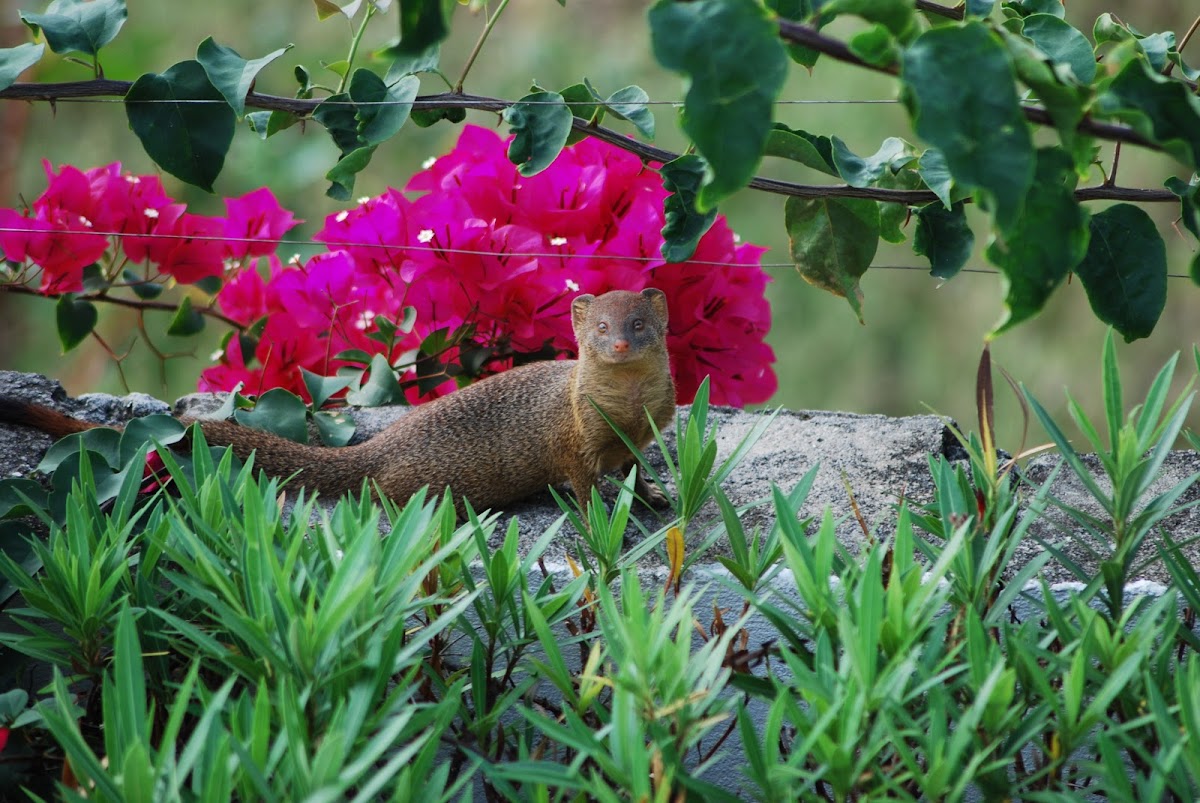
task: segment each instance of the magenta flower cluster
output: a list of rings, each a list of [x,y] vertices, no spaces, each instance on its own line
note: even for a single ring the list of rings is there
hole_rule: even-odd
[[[458,332],[437,353],[448,380],[422,394],[408,381],[409,399],[416,402],[452,391],[458,384],[452,377],[498,373],[526,355],[573,355],[569,305],[575,295],[654,286],[666,292],[671,320],[668,341],[680,402],[690,402],[704,376],[710,376],[712,401],[736,406],[765,401],[775,392],[774,353],[763,340],[771,324],[761,247],[739,243],[721,216],[701,239],[692,261],[670,265],[661,258],[664,196],[660,175],[626,151],[590,138],[564,150],[552,166],[535,177],[522,177],[506,157],[506,141],[486,129],[466,125],[453,151],[429,164],[400,191],[392,189],[328,217],[315,237],[326,249],[307,260],[282,261],[274,254],[284,233],[297,222],[265,188],[227,201],[225,217],[196,216],[168,197],[156,177],[122,175],[118,164],[83,172],[65,165],[57,175],[47,166],[49,187],[26,214],[0,209],[0,246],[9,260],[31,262],[42,270],[41,290],[49,295],[80,290],[84,268],[100,259],[111,246],[115,256],[189,284],[213,275],[225,280],[216,300],[222,312],[257,336],[230,338],[217,364],[202,372],[201,390],[230,390],[240,381],[248,394],[279,386],[306,396],[300,368],[325,376],[381,352],[393,365],[410,364],[423,343]],[[381,338],[379,332],[402,320],[410,306],[416,312],[412,330]],[[267,276],[254,269],[254,257],[266,257]]]
[[[227,213],[223,218],[188,213],[184,204],[171,200],[157,177],[122,174],[119,162],[85,171],[65,164],[56,175],[49,162],[43,162],[49,185],[24,214],[13,209],[0,209],[0,247],[6,259],[18,263],[29,262],[41,269],[41,292],[52,295],[82,290],[84,269],[102,259],[114,241],[119,242],[121,261],[146,264],[153,271],[187,284],[222,275],[231,267],[238,267],[249,257],[273,254],[282,235],[298,221],[281,206],[266,187],[225,201]]]

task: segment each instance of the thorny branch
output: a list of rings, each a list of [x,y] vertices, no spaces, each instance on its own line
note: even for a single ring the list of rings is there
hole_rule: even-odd
[[[153,310],[169,312],[177,312],[179,304],[143,299],[133,299],[97,293],[76,295],[76,300],[97,303],[108,303],[140,310]],[[216,319],[236,330],[245,329],[244,325],[224,315],[211,306],[193,306],[194,311],[202,315]],[[44,295],[35,288],[17,284],[0,284],[0,292],[7,292],[44,297]]]

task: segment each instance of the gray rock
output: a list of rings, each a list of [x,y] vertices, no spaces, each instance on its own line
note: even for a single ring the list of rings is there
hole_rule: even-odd
[[[133,418],[152,414],[170,412],[166,403],[142,393],[134,393],[124,397],[117,397],[105,394],[87,394],[76,399],[69,397],[59,382],[34,374],[0,370],[0,394],[51,407],[83,420],[105,424],[121,424]],[[29,429],[0,425],[0,478],[26,475],[33,471],[52,442],[49,437]]]
[[[768,503],[749,510],[743,520],[748,531],[773,525],[774,513],[769,501],[773,484],[789,491],[815,464],[821,466],[802,515],[818,517],[827,507],[836,519],[840,540],[855,551],[864,539],[863,524],[884,536],[889,535],[900,497],[920,504],[931,500],[933,488],[928,469],[930,455],[963,456],[941,420],[929,415],[900,418],[816,411],[779,412],[762,437],[722,488],[739,508],[765,499]],[[120,398],[94,393],[72,400],[58,383],[37,375],[0,370],[0,394],[34,401],[96,423],[120,424],[136,416],[168,411],[167,404],[140,393]],[[0,425],[0,477],[31,473],[51,439],[25,428]],[[1060,511],[1052,509],[1033,528],[1034,535],[1062,548],[1070,558],[1091,571],[1098,565],[1080,530]],[[502,537],[509,516],[519,517],[522,542],[527,547],[562,515],[548,491],[513,504],[504,511],[498,537]],[[719,465],[768,413],[712,408],[708,425],[717,427]],[[393,407],[349,411],[358,426],[355,442],[371,437],[401,417],[409,408]],[[1189,480],[1200,468],[1200,457],[1191,452],[1172,452],[1152,493]],[[1063,502],[1098,515],[1100,508],[1069,471],[1059,471],[1052,494]],[[176,415],[203,417],[216,411],[224,401],[223,394],[193,394],[177,401],[173,408]],[[1136,578],[1164,584],[1169,580],[1157,557],[1158,534],[1148,539],[1140,557],[1145,563]],[[1059,462],[1058,456],[1044,456],[1030,462],[1023,472],[1028,500]],[[1191,508],[1165,523],[1176,541],[1187,541],[1200,532],[1200,509]],[[692,547],[700,543],[721,523],[715,505],[710,503],[691,523],[687,536]],[[1009,574],[1036,556],[1044,548],[1033,537],[1022,544]],[[569,525],[547,553],[546,560],[558,564],[572,545]],[[1051,584],[1075,579],[1064,566],[1052,560],[1042,572]],[[660,527],[663,515],[638,505],[634,513],[650,532]],[[648,451],[653,467],[665,477],[665,463],[655,446]],[[720,537],[707,560],[715,566],[715,555],[729,554]],[[1200,563],[1200,543],[1184,547],[1194,563]],[[1179,502],[1200,501],[1200,487],[1192,487]],[[659,561],[650,554],[642,565],[653,570]],[[667,447],[674,449],[675,432],[666,432]],[[1093,457],[1087,462],[1106,483]],[[851,492],[863,523],[858,520],[847,489]],[[639,538],[637,529],[631,526],[628,538]],[[616,492],[610,486],[605,493],[610,501]],[[684,421],[689,409],[681,408]]]

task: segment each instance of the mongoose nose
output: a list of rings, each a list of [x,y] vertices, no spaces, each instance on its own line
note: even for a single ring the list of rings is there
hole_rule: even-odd
[[[613,350],[617,353],[626,353],[629,349],[629,342],[623,339],[619,339],[613,342]]]

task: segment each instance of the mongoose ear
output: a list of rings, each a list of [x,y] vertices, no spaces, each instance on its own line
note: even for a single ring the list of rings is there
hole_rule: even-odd
[[[574,299],[571,307],[573,328],[578,331],[585,319],[591,302],[595,300],[595,296],[591,294],[582,294]]]
[[[649,301],[657,316],[664,325],[668,322],[667,300],[664,292],[656,288],[646,288],[640,294]]]

